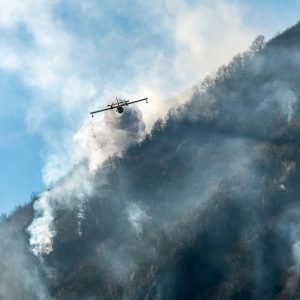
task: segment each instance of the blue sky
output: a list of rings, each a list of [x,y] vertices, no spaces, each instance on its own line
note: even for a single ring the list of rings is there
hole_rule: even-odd
[[[93,140],[93,132],[108,132],[102,116],[90,122],[88,111],[105,104],[114,96],[137,97],[151,97],[152,103],[143,115],[148,131],[156,118],[161,117],[168,108],[181,102],[189,96],[187,90],[220,65],[227,62],[236,53],[245,49],[258,34],[265,34],[268,38],[297,22],[299,18],[300,2],[295,0],[264,1],[256,0],[210,1],[202,0],[112,1],[88,0],[84,1],[36,0],[12,0],[8,3],[0,2],[0,132],[2,138],[0,144],[0,213],[11,212],[16,205],[29,201],[31,194],[42,190],[65,174],[80,160],[88,157],[91,165],[97,165],[120,145],[111,148],[99,146],[99,140]]]

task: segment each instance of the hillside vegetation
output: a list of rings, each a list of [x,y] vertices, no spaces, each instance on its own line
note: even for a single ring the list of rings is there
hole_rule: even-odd
[[[2,216],[0,227],[0,299],[55,299],[70,300],[115,299],[207,300],[212,299],[246,300],[251,299],[298,299],[300,295],[299,287],[300,255],[300,83],[300,23],[266,43],[260,35],[253,43],[248,51],[233,58],[229,64],[221,67],[215,75],[204,79],[187,103],[170,111],[166,119],[157,121],[152,131],[142,142],[130,146],[121,157],[112,157],[105,162],[92,179],[93,192],[82,201],[75,199],[72,207],[55,206],[55,210],[53,251],[36,258],[30,250],[27,229],[34,216],[33,205],[39,195],[29,204],[19,208],[9,217]],[[142,121],[134,110],[126,110],[120,122],[124,125],[128,117],[138,125]]]

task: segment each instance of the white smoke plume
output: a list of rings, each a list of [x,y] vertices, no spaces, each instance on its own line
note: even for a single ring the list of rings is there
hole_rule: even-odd
[[[135,230],[137,236],[139,236],[142,232],[143,228],[143,224],[147,222],[150,218],[147,214],[139,205],[135,203],[131,203],[128,207],[127,209],[128,215],[128,219]]]
[[[64,175],[77,163],[60,162],[66,150],[61,147],[66,139],[75,142],[71,147],[75,148],[77,131],[80,123],[84,123],[89,110],[106,104],[112,96],[123,96],[132,98],[149,97],[151,102],[143,116],[148,132],[156,119],[163,116],[168,109],[177,103],[174,95],[199,81],[203,76],[216,70],[219,65],[227,61],[238,51],[245,49],[258,32],[258,29],[253,29],[246,26],[242,17],[242,8],[227,1],[204,1],[196,5],[191,5],[182,0],[173,2],[163,0],[158,5],[136,1],[136,8],[144,12],[133,14],[137,22],[145,22],[149,19],[161,24],[161,33],[168,37],[172,49],[165,47],[154,48],[145,45],[145,35],[139,34],[129,40],[122,36],[124,32],[120,31],[118,21],[110,18],[101,20],[107,6],[96,1],[81,2],[73,1],[74,8],[84,21],[108,22],[112,27],[111,32],[104,32],[101,38],[101,47],[92,39],[86,36],[79,36],[60,17],[59,13],[64,5],[63,1],[39,1],[33,0],[25,1],[13,0],[8,3],[0,0],[0,28],[9,36],[17,36],[11,39],[1,38],[0,54],[0,67],[4,72],[16,74],[32,95],[27,106],[29,109],[24,112],[29,129],[41,135],[45,141],[46,146],[44,151],[45,161],[44,177],[46,185]],[[116,0],[115,11],[130,19],[130,8]],[[131,50],[118,60],[119,65],[115,71],[109,66],[114,64],[115,53],[119,48]],[[57,132],[57,127],[51,128],[57,119],[61,119],[65,129]],[[215,36],[209,36],[205,33],[213,28]],[[217,51],[217,45],[222,45],[223,51]],[[213,58],[206,58],[214,50]],[[24,31],[26,44],[20,30]],[[79,128],[79,136],[84,132]],[[233,42],[228,43],[228,36]],[[226,27],[226,38],[223,32]]]
[[[53,223],[56,207],[73,207],[77,203],[83,201],[85,197],[91,194],[93,190],[90,176],[92,175],[85,164],[81,164],[75,167],[73,171],[68,177],[64,178],[47,191],[43,192],[34,203],[35,217],[33,221],[27,229],[30,235],[30,240],[29,240],[33,253],[36,255],[49,254],[52,250],[52,243],[55,233],[55,229]]]
[[[141,140],[145,132],[149,132],[156,119],[165,115],[169,108],[189,98],[191,92],[186,92],[184,97],[173,97],[179,92],[196,83],[207,74],[213,72],[220,64],[229,60],[233,54],[246,48],[259,31],[244,24],[241,7],[227,1],[206,1],[192,5],[182,0],[172,2],[165,0],[156,5],[137,1],[137,5],[143,13],[133,15],[137,22],[144,22],[148,19],[161,24],[160,30],[169,40],[166,47],[153,48],[145,43],[144,35],[138,35],[133,39],[127,39],[115,19],[101,20],[105,5],[92,1],[83,4],[75,1],[74,6],[84,20],[109,22],[112,27],[110,34],[104,32],[101,38],[101,48],[95,41],[87,36],[77,36],[70,26],[66,25],[57,13],[61,8],[63,1],[25,1],[13,0],[8,3],[0,2],[0,28],[10,36],[17,35],[21,27],[29,41],[24,45],[22,38],[10,39],[1,39],[0,54],[0,69],[6,72],[17,74],[21,81],[31,94],[28,105],[29,109],[25,113],[29,130],[42,136],[45,142],[44,158],[45,162],[42,172],[43,179],[49,190],[41,194],[35,205],[35,219],[28,229],[31,236],[30,242],[35,253],[51,251],[51,244],[55,230],[53,226],[53,213],[58,205],[77,205],[68,203],[71,196],[81,192],[80,202],[89,194],[93,184],[88,182],[93,173],[107,157],[116,153],[120,153],[131,143]],[[145,104],[137,104],[139,108],[144,110],[142,117],[145,127],[133,132],[131,127],[125,133],[122,127],[122,118],[116,120],[113,111],[102,116],[87,120],[88,111],[106,105],[109,98],[116,94],[127,95],[131,98],[148,97],[150,102],[144,111]],[[116,51],[120,48],[131,50],[118,60],[119,65],[116,71],[108,67],[114,63]],[[130,18],[128,8],[117,0],[116,10],[125,17]],[[64,130],[57,131],[56,121],[61,119]],[[213,28],[214,36],[207,35],[207,31]],[[68,172],[73,175],[63,178]],[[224,50],[217,50],[220,44]]]
[[[44,281],[32,255],[28,250],[28,245],[26,237],[20,233],[20,227],[22,227],[22,218],[19,213],[19,218],[8,220],[5,222],[1,222],[0,235],[1,242],[0,247],[1,262],[0,263],[0,299],[30,299],[49,300],[50,296],[48,293],[47,286]]]
[[[53,223],[56,208],[73,208],[77,205],[80,210],[78,231],[80,235],[80,223],[83,216],[82,205],[87,197],[93,193],[93,177],[94,173],[109,156],[116,155],[121,156],[123,151],[133,143],[139,142],[143,137],[145,133],[145,126],[142,120],[142,113],[136,109],[127,108],[127,112],[117,116],[114,111],[107,114],[94,123],[89,121],[83,125],[74,138],[77,144],[76,149],[70,148],[66,145],[67,157],[73,161],[79,160],[79,162],[68,175],[57,182],[49,190],[42,193],[39,198],[34,204],[35,218],[28,228],[30,236],[30,244],[35,255],[49,254],[52,250],[52,244],[55,233],[55,229]],[[57,175],[50,172],[44,174],[46,180],[52,181]],[[54,170],[53,166],[49,166],[49,170]],[[58,163],[55,159],[53,163]]]

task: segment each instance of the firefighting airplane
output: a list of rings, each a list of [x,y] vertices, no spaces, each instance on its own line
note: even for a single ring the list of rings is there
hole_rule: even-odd
[[[124,106],[127,106],[131,104],[143,101],[147,101],[145,102],[148,103],[148,98],[145,98],[137,100],[132,101],[118,98],[116,96],[116,101],[115,103],[109,104],[107,108],[91,112],[89,113],[93,116],[91,117],[94,117],[94,114],[105,111],[115,109],[119,113],[123,113],[124,109],[123,105]]]

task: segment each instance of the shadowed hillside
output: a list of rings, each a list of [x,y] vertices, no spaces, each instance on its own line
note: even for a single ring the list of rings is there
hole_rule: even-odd
[[[238,55],[226,66],[222,66],[216,74],[203,80],[188,103],[170,111],[166,120],[158,120],[151,133],[142,142],[130,146],[121,157],[110,157],[89,181],[92,191],[81,200],[75,196],[70,205],[62,205],[52,201],[54,239],[51,250],[37,258],[31,253],[26,229],[33,219],[32,203],[17,210],[12,216],[2,218],[0,229],[1,240],[0,253],[3,259],[0,263],[0,299],[62,299],[66,300],[115,299],[168,299],[172,300],[195,299],[230,299],[234,300],[261,299],[298,299],[300,295],[299,287],[300,255],[300,113],[300,26],[299,24],[265,44],[262,36],[255,40],[248,51]],[[140,112],[128,109],[121,117],[118,124],[132,131],[143,126]],[[84,161],[74,168],[73,174],[86,165]],[[68,174],[62,182],[74,175]],[[32,202],[38,203],[39,197]]]

